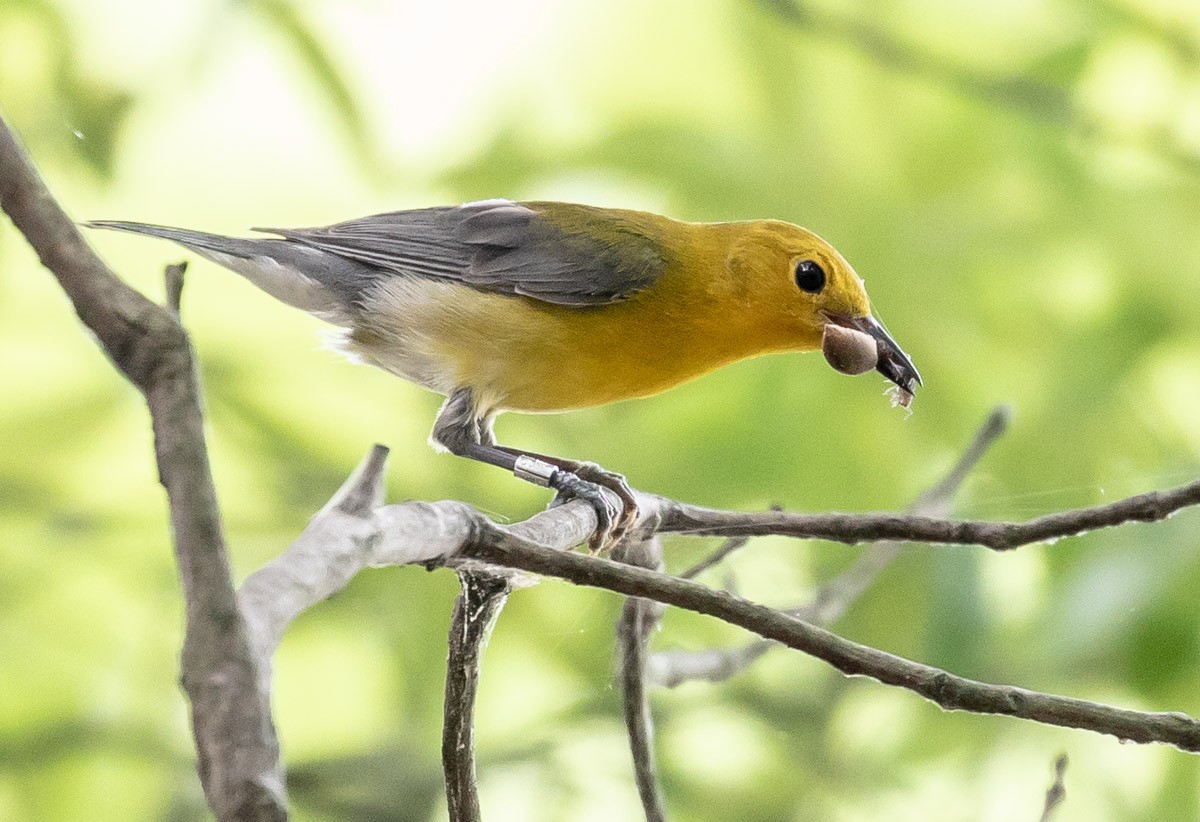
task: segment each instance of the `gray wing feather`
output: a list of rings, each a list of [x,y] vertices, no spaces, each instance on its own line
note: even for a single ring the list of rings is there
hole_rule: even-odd
[[[500,249],[512,249],[520,247],[529,237],[530,229],[537,215],[527,207],[506,200],[490,200],[466,205],[459,208],[459,221],[454,230],[455,238],[468,245],[478,247],[492,247]]]
[[[653,283],[666,263],[654,243],[630,227],[624,229],[632,243],[611,244],[586,233],[566,233],[524,205],[504,200],[489,200],[453,208],[438,208],[386,213],[320,228],[298,229],[260,229],[291,241],[379,269],[380,275],[414,275],[454,281],[484,291],[524,295],[550,303],[581,306],[604,304],[624,299]]]

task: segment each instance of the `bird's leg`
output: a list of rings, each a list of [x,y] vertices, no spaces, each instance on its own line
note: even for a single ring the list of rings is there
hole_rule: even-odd
[[[561,495],[579,498],[592,506],[597,516],[597,529],[589,540],[589,547],[594,553],[608,547],[624,534],[637,509],[627,485],[624,494],[611,486],[607,477],[616,477],[624,486],[624,478],[588,463],[580,463],[537,455],[496,445],[491,428],[491,416],[480,414],[471,390],[464,387],[452,393],[438,414],[431,437],[453,454],[500,467],[531,483],[555,489]],[[616,493],[620,506],[605,491]],[[587,476],[581,476],[576,469],[580,470]]]
[[[495,446],[499,450],[517,457],[526,457],[549,464],[571,473],[583,480],[608,489],[617,495],[623,503],[623,509],[613,528],[611,539],[613,543],[618,542],[636,522],[638,511],[637,501],[624,476],[608,470],[593,462],[570,460],[497,444],[493,430],[494,415],[489,414],[477,417],[476,424],[480,442],[485,445]]]
[[[623,505],[623,511],[614,525],[612,538],[615,543],[636,523],[638,511],[637,501],[631,488],[622,474],[610,471],[593,462],[572,460],[550,456],[505,446],[496,446],[499,450],[517,457],[524,457],[547,463],[572,474],[585,481],[610,490],[619,497]]]

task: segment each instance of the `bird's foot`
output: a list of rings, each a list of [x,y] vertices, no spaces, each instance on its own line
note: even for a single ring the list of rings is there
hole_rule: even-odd
[[[618,537],[623,537],[636,523],[639,511],[636,498],[624,475],[607,470],[594,462],[577,462],[570,468],[574,474],[584,480],[600,486],[616,494],[622,504],[622,511],[616,522]]]
[[[596,513],[598,523],[596,530],[589,539],[589,548],[594,554],[609,550],[622,539],[636,522],[638,511],[637,502],[623,475],[605,470],[597,464],[588,462],[571,462],[561,466],[550,481],[550,486],[559,492],[554,504],[559,504],[569,498],[578,498],[590,504]]]

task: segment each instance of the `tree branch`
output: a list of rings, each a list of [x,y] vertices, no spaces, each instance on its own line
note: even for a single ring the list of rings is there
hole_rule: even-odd
[[[848,544],[884,541],[904,541],[934,544],[978,545],[998,551],[1005,551],[1035,543],[1051,543],[1066,537],[1080,536],[1093,530],[1118,526],[1131,522],[1152,522],[1164,520],[1182,509],[1200,504],[1200,480],[1173,489],[1149,492],[1104,505],[1056,513],[1021,522],[998,522],[936,519],[932,517],[882,513],[809,515],[784,512],[736,512],[711,509],[656,497],[658,511],[662,518],[660,531],[700,535],[745,536],[774,535],[821,539]]]
[[[745,547],[750,540],[749,536],[735,536],[726,538],[719,547],[710,554],[678,574],[681,579],[694,579],[707,570],[718,565],[734,553]],[[776,507],[771,510],[781,510]]]
[[[420,550],[425,547],[420,536],[404,539],[411,534],[427,534],[431,552],[447,548],[435,539],[441,522],[436,506],[410,505],[399,518],[391,505],[383,508],[383,479],[389,450],[377,444],[287,550],[248,577],[237,591],[238,603],[262,669],[269,676],[269,661],[291,622],[307,608],[342,589],[359,571],[371,566],[375,555],[389,555],[402,565],[427,559]],[[390,540],[383,539],[381,527],[385,522],[396,537]]]
[[[477,822],[481,817],[476,781],[474,730],[474,712],[482,653],[488,637],[512,589],[511,575],[479,569],[460,569],[461,592],[454,606],[449,634],[449,649],[445,690],[442,753],[450,822]]]
[[[186,601],[186,630],[182,658],[182,683],[190,701],[199,773],[208,803],[219,820],[281,820],[286,818],[283,776],[267,693],[258,688],[264,677],[249,644],[236,602],[204,437],[197,378],[188,337],[172,312],[151,302],[119,280],[93,252],[53,198],[7,124],[0,120],[0,204],[69,296],[80,319],[93,332],[113,364],[143,392],[150,410],[160,480],[167,491],[176,553]]]
[[[1066,794],[1064,782],[1065,773],[1068,763],[1068,756],[1063,752],[1057,756],[1054,763],[1054,780],[1046,794],[1042,816],[1040,818],[1041,822],[1051,822],[1056,811],[1066,798]]]
[[[623,699],[623,712],[629,738],[636,785],[640,796],[647,822],[664,822],[667,816],[658,780],[653,745],[653,724],[646,687],[647,644],[650,634],[658,624],[661,606],[651,600],[631,597],[624,603],[616,631],[620,658],[620,677]],[[661,569],[662,548],[657,536],[623,548],[621,560],[630,565],[644,568]]]
[[[1166,742],[1188,752],[1200,752],[1200,721],[1181,713],[1148,713],[1114,708],[1079,699],[1045,694],[1021,688],[978,682],[847,640],[821,628],[775,610],[693,582],[595,557],[554,551],[513,537],[498,528],[460,549],[457,556],[564,579],[577,584],[606,589],[629,596],[638,596],[713,616],[823,660],[848,676],[865,676],[915,692],[946,709],[1006,715],[1039,722],[1094,731],[1132,742]]]
[[[477,596],[471,590],[485,576],[478,563],[549,575],[714,616],[825,661],[847,675],[861,675],[914,691],[946,709],[1000,714],[1109,734],[1134,742],[1165,742],[1191,752],[1200,752],[1200,722],[1184,714],[1136,712],[1013,687],[977,682],[846,640],[804,620],[686,580],[600,558],[563,552],[583,542],[598,525],[592,507],[576,500],[509,527],[497,526],[473,508],[458,502],[381,505],[385,449],[377,447],[285,553],[253,575],[235,596],[205,444],[197,380],[188,337],[176,317],[183,273],[174,267],[168,274],[168,309],[153,304],[119,280],[94,254],[50,195],[10,130],[0,120],[0,204],[57,279],[109,358],[144,394],[151,416],[160,480],[166,489],[187,614],[181,678],[190,702],[202,785],[218,820],[285,820],[283,774],[270,713],[270,658],[288,625],[301,611],[340,589],[362,568],[398,564],[447,564],[464,573],[464,593],[456,626],[472,634],[454,652],[462,678],[447,684],[448,765],[465,819],[479,816],[471,775],[470,722],[479,652],[488,626],[504,597],[500,587]],[[890,540],[982,545],[1000,551],[1133,521],[1153,522],[1200,502],[1200,482],[1104,505],[1054,514],[1021,523],[955,521],[889,514],[811,515],[717,511],[640,493],[639,539],[663,531],[743,537],[774,534],[853,543]],[[653,783],[650,730],[641,688],[647,619],[641,611],[631,613],[626,671],[635,755],[643,757],[639,779]]]
[[[648,662],[648,676],[651,682],[666,687],[675,687],[689,680],[722,681],[739,673],[778,645],[768,640],[758,639],[738,647],[695,651],[668,650],[653,653]],[[841,618],[878,578],[885,568],[900,554],[901,542],[881,542],[871,546],[845,571],[822,585],[808,604],[785,609],[785,613],[818,625],[829,625]],[[989,448],[1006,430],[1012,413],[1007,406],[997,406],[989,415],[957,462],[941,480],[917,498],[906,511],[913,514],[939,516],[949,513],[953,495]],[[681,574],[681,578],[691,578],[691,571],[714,564],[729,553],[728,545],[739,548],[749,537],[728,537],[725,544],[712,557]]]
[[[1200,751],[1200,723],[1186,715],[1126,711],[1080,700],[974,681],[854,643],[790,615],[685,581],[597,558],[560,553],[583,542],[597,526],[591,507],[574,500],[511,526],[496,525],[470,506],[457,502],[391,504],[362,515],[353,528],[333,525],[331,503],[287,552],[248,580],[242,592],[243,609],[251,626],[272,626],[266,636],[277,637],[293,615],[342,587],[359,569],[409,563],[458,565],[475,561],[563,578],[712,615],[822,659],[848,675],[863,675],[917,692],[949,710],[996,713],[1106,733],[1136,742],[1163,741],[1189,751]],[[706,511],[706,528],[731,519],[741,529],[747,521],[764,533],[810,531],[837,541],[854,542],[879,536],[879,521],[888,523],[882,532],[907,536],[920,533],[951,534],[965,541],[990,539],[996,528],[1014,541],[1048,530],[1045,522],[1072,524],[1105,513],[1107,526],[1137,518],[1148,498],[1166,500],[1155,512],[1155,518],[1189,503],[1185,493],[1180,490],[1135,497],[1107,506],[1060,514],[1023,524],[945,521],[920,517],[865,515],[800,516],[771,512],[756,515],[700,509],[660,497],[639,494],[641,533],[678,525],[697,511]],[[982,451],[982,447],[968,451],[961,466]],[[252,588],[277,595],[250,596]],[[267,640],[259,648],[275,647]]]

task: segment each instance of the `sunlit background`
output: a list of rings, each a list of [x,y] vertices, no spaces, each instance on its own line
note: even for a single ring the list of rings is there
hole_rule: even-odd
[[[1200,460],[1200,5],[1182,0],[811,2],[796,0],[510,2],[0,0],[0,105],[73,217],[143,220],[234,233],[253,225],[317,225],[379,211],[496,197],[561,199],[653,210],[692,220],[778,217],[808,226],[835,243],[866,280],[878,311],[926,377],[910,418],[887,404],[878,375],[848,379],[814,356],[779,356],[740,364],[655,398],[561,416],[503,418],[498,431],[510,445],[599,461],[647,490],[723,508],[857,511],[900,508],[945,470],[995,403],[1012,402],[1016,420],[961,493],[958,516],[1023,518],[1195,479]],[[142,400],[109,366],[18,234],[0,225],[0,818],[18,820],[189,820],[205,818],[177,673],[182,608]],[[680,820],[1036,820],[1059,751],[1071,756],[1060,820],[1193,819],[1200,805],[1200,769],[1188,754],[1007,719],[944,713],[912,694],[841,676],[805,656],[777,651],[733,681],[654,693],[658,748],[671,817]],[[1000,555],[965,548],[910,548],[836,628],[846,636],[965,675],[1139,708],[1200,713],[1200,513],[1137,526]],[[391,499],[461,498],[506,521],[539,511],[547,495],[491,469],[433,453],[424,442],[440,398],[323,349],[318,324],[209,263],[194,262],[183,307],[203,371],[213,463],[239,580],[282,550],[375,441],[392,447]],[[445,818],[438,754],[446,632],[455,578],[409,568],[370,572],[298,621],[277,656],[276,712],[297,820],[427,820]],[[487,651],[478,717],[482,806],[491,820],[625,820],[639,815],[611,669],[617,597],[548,581],[511,599]],[[856,555],[844,546],[762,539],[704,580],[776,606],[797,604]],[[97,234],[93,243],[134,286],[159,299],[162,266],[188,255],[156,240]],[[741,632],[704,618],[670,612],[654,647],[696,649],[744,642]],[[670,541],[667,564],[678,571],[710,546]]]

